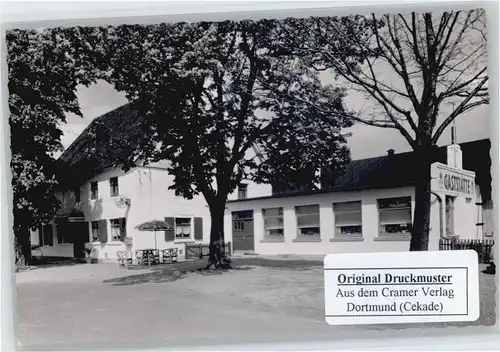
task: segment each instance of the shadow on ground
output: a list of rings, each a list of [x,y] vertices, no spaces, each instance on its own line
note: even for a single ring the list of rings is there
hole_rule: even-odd
[[[285,259],[288,257],[284,256],[282,259],[278,257],[275,259],[259,258],[257,257],[239,258],[232,259],[236,266],[240,265],[244,265],[260,267],[274,269],[288,269],[299,270],[304,271],[311,270],[323,267],[323,261],[317,260],[290,259]]]
[[[70,266],[78,265],[87,263],[85,259],[64,258],[46,257],[41,259],[33,257],[30,266],[22,267],[17,267],[17,272],[30,271],[55,267]]]
[[[197,260],[172,264],[149,266],[130,266],[123,270],[135,271],[148,269],[148,272],[109,279],[102,281],[105,283],[121,286],[154,283],[159,284],[172,282],[183,279],[190,275],[201,275],[205,276],[218,275],[223,275],[229,271],[223,271],[205,270],[206,260]],[[246,271],[254,269],[258,267],[273,269],[301,270],[299,271],[311,270],[323,266],[322,261],[294,260],[288,260],[256,258],[233,258],[232,271]]]
[[[103,280],[103,283],[112,284],[116,286],[124,286],[142,284],[153,283],[157,284],[168,283],[183,279],[191,275],[201,275],[205,276],[218,275],[223,275],[228,271],[205,270],[206,263],[203,261],[197,261],[195,262],[191,262],[171,264],[167,266],[163,265],[158,265],[149,267],[139,266],[131,266],[127,268],[129,271],[149,269],[149,272]],[[239,265],[237,266],[233,266],[232,270],[239,271],[245,271],[253,269],[252,267]]]

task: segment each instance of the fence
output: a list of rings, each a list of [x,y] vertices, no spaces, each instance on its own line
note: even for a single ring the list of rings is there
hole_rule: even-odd
[[[186,242],[185,249],[185,255],[186,259],[191,259],[198,258],[200,259],[209,255],[209,244],[187,244]],[[231,255],[231,242],[227,242],[224,249],[226,254]]]
[[[494,240],[483,240],[461,239],[440,239],[439,246],[439,250],[467,250],[471,249],[476,251],[478,255],[478,260],[480,264],[488,264],[491,259],[491,254],[492,248],[494,244]]]

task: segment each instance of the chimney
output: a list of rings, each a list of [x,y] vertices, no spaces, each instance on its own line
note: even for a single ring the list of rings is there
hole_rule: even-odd
[[[387,155],[389,156],[393,156],[395,152],[395,151],[394,149],[391,149],[387,150]]]

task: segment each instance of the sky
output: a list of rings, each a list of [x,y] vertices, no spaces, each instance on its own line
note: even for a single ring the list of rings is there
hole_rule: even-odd
[[[61,126],[64,132],[62,140],[63,145],[66,149],[93,119],[127,103],[124,94],[115,90],[112,86],[102,81],[89,87],[78,88],[77,94],[84,118],[73,115],[67,115],[67,123]],[[351,159],[360,159],[384,155],[388,149],[394,149],[396,153],[409,151],[410,147],[402,135],[396,130],[357,124],[345,132],[351,132],[352,136],[347,138],[347,143],[351,151]],[[460,143],[489,137],[489,106],[481,106],[456,118],[457,140]],[[346,101],[347,107],[355,107],[363,99],[358,96],[349,95]],[[439,145],[450,144],[450,129],[448,128],[439,141]]]
[[[113,87],[103,80],[87,88],[83,87],[78,89],[77,94],[84,118],[68,114],[67,124],[62,126],[64,133],[62,144],[66,149],[93,119],[127,103],[124,94],[116,91]],[[344,132],[351,132],[352,136],[347,138],[347,144],[351,151],[351,159],[359,159],[383,155],[390,149],[394,149],[396,153],[410,151],[410,146],[398,130],[369,126],[358,123]],[[454,54],[448,58],[447,65],[459,69],[467,67],[463,80],[470,78],[486,65],[487,55],[485,51],[485,42],[481,32],[468,30],[460,40],[460,45],[454,50]],[[488,105],[482,105],[461,115],[455,120],[458,143],[487,138],[490,136],[490,109]],[[347,96],[344,101],[347,108],[351,111],[362,112],[363,116],[373,117],[380,120],[384,113],[376,103],[361,93],[350,88],[347,81],[336,80],[330,71],[324,71],[319,74],[322,84],[331,84],[343,87],[347,90]],[[381,86],[385,85],[406,93],[405,84],[399,75],[383,60],[377,60],[372,67],[376,77],[376,83]],[[407,70],[415,73],[410,80],[417,96],[420,96],[422,87],[420,69],[413,60],[406,60]],[[412,107],[408,105],[408,100],[392,93],[387,97],[402,109],[411,111]],[[444,103],[440,107],[437,124],[438,126],[453,109],[452,104]],[[450,143],[451,138],[451,125],[444,131],[437,145],[445,145]],[[449,73],[439,81],[443,82],[455,80],[453,73]],[[457,26],[450,40],[455,40],[461,26]],[[365,62],[364,71],[367,75],[371,72]],[[444,86],[437,86],[439,93]]]

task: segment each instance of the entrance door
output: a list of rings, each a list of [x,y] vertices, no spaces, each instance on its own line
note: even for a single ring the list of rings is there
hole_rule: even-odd
[[[233,212],[233,251],[252,251],[255,249],[254,244],[254,237],[253,214],[253,210]]]
[[[74,254],[75,258],[85,258],[85,245],[89,240],[89,228],[87,222],[74,222],[76,223],[71,223],[73,228],[72,231],[74,231]]]

